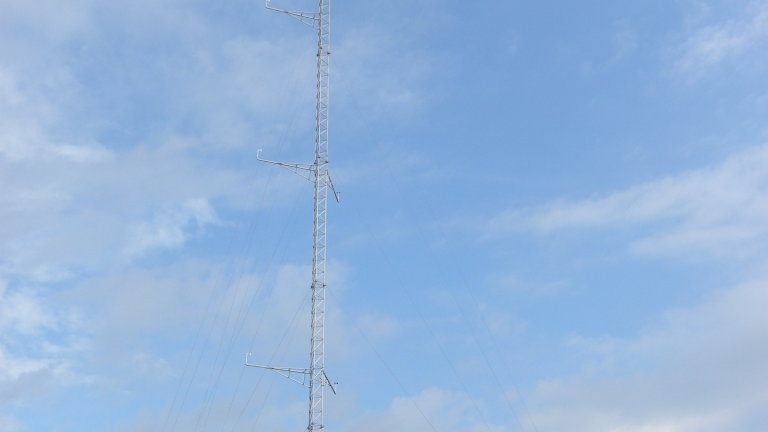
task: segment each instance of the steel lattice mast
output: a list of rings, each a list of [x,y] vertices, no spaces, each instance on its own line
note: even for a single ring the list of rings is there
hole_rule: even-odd
[[[309,388],[308,431],[314,432],[323,430],[323,390],[327,385],[335,394],[335,389],[325,373],[324,350],[325,303],[326,277],[326,247],[328,188],[333,186],[328,171],[329,85],[330,45],[330,0],[318,0],[318,11],[313,13],[285,10],[274,8],[269,5],[269,0],[265,0],[266,8],[288,14],[317,29],[317,70],[315,136],[315,155],[314,162],[310,164],[298,164],[271,161],[258,157],[259,160],[289,168],[297,173],[308,173],[306,178],[312,182],[314,187],[313,224],[313,251],[311,292],[312,296],[311,311],[310,367],[304,369],[258,365],[249,363],[249,356],[246,357],[246,365],[275,371]],[[333,190],[334,195],[338,201],[338,194]]]
[[[318,21],[317,74],[316,105],[316,127],[314,173],[313,267],[312,272],[311,338],[310,361],[309,410],[308,430],[312,432],[323,429],[323,388],[326,380],[324,370],[324,329],[326,274],[326,238],[327,216],[327,197],[329,180],[328,171],[328,135],[330,32],[330,0],[319,0]]]

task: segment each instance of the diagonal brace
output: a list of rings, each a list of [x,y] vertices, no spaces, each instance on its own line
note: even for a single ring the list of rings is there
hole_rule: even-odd
[[[315,172],[317,164],[289,163],[270,160],[261,158],[262,149],[258,149],[256,158],[258,161],[280,166],[287,169],[308,181],[313,181],[311,175],[303,172]],[[340,202],[340,193],[336,190],[329,173],[326,175],[325,183],[330,187],[337,202]]]
[[[250,363],[250,359],[251,353],[247,353],[245,363],[246,366],[274,371],[283,376],[303,386],[308,387],[308,378],[311,374],[311,370],[307,368],[301,369],[302,368],[279,367],[254,364]],[[337,382],[331,382],[324,370],[323,373],[323,384],[331,389],[334,394],[337,394],[336,388]],[[301,380],[295,378],[295,374],[302,376]]]
[[[314,171],[314,165],[309,164],[295,163],[290,163],[275,161],[264,159],[260,157],[262,150],[258,148],[256,159],[259,161],[276,165],[286,168],[303,178],[309,181],[313,180],[310,175],[310,174],[302,172],[309,172]]]
[[[270,6],[270,0],[265,0],[265,8],[274,11],[284,13],[297,19],[304,24],[309,26],[316,29],[320,19],[319,13],[306,12],[287,10],[276,8]]]
[[[251,367],[275,371],[279,374],[293,381],[306,387],[308,387],[308,378],[310,374],[310,370],[308,369],[293,368],[287,367],[278,367],[254,364],[250,363],[250,357],[251,353],[247,353],[246,358],[245,365]],[[302,378],[300,380],[294,377],[299,374]]]

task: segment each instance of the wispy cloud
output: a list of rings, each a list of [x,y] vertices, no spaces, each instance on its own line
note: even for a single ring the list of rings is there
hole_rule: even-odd
[[[717,166],[696,170],[639,185],[605,196],[582,200],[557,202],[538,208],[508,210],[494,217],[487,226],[491,233],[500,234],[524,230],[543,233],[572,229],[608,229],[620,227],[647,227],[651,229],[636,231],[630,247],[637,251],[652,253],[676,253],[685,251],[709,254],[748,254],[761,247],[768,231],[768,146],[760,146],[731,156]]]
[[[15,381],[24,376],[49,369],[50,365],[49,362],[43,360],[20,357],[13,357],[2,349],[0,349],[0,367],[3,372],[0,381],[4,384],[10,381]]]
[[[6,281],[0,280],[0,357],[0,399],[18,401],[64,383],[81,382],[88,379],[76,373],[74,357],[79,353],[81,342],[74,336],[76,321],[69,317],[65,307],[55,311],[51,310],[45,298],[31,288],[10,288]]]
[[[21,430],[21,427],[17,419],[11,416],[4,415],[0,415],[0,430],[7,432],[15,432]]]
[[[397,397],[392,400],[386,411],[379,413],[366,413],[362,415],[349,415],[355,420],[342,426],[340,430],[347,431],[358,430],[362,428],[373,431],[385,431],[394,430],[410,432],[435,430],[465,432],[475,431],[500,432],[508,429],[492,424],[483,422],[478,416],[476,411],[477,405],[469,395],[433,387],[425,389],[415,395]]]
[[[126,253],[131,256],[139,255],[155,248],[163,248],[176,247],[182,245],[188,237],[201,230],[208,224],[215,223],[218,219],[213,209],[206,199],[191,199],[171,209],[157,214],[151,221],[142,223],[134,229],[126,247]]]
[[[764,46],[768,39],[768,8],[763,2],[754,2],[746,9],[743,17],[719,22],[694,29],[686,38],[679,49],[679,55],[675,66],[678,71],[689,73],[699,73],[701,68],[708,68],[736,58],[754,49]]]
[[[0,280],[0,328],[4,333],[10,330],[26,335],[33,335],[47,328],[53,328],[55,325],[55,321],[52,315],[43,309],[38,298],[30,291],[17,291],[10,292],[6,283]]]
[[[583,350],[590,360],[583,373],[573,377],[543,381],[531,399],[537,425],[541,431],[554,431],[566,429],[577,432],[604,432],[620,430],[629,432],[662,431],[670,432],[717,431],[731,431],[758,432],[763,430],[764,410],[768,403],[768,393],[762,381],[768,374],[765,358],[768,353],[768,344],[764,334],[768,319],[762,307],[768,299],[767,279],[757,280],[721,291],[695,306],[670,310],[659,322],[644,329],[635,337],[624,339],[585,339],[574,343],[573,348]]]
[[[423,90],[423,84],[435,66],[434,53],[419,50],[413,47],[400,35],[381,29],[370,27],[361,27],[350,33],[339,42],[337,91],[340,104],[373,118],[394,113],[409,112],[423,105],[427,95]],[[381,56],[385,52],[398,52],[397,56]]]

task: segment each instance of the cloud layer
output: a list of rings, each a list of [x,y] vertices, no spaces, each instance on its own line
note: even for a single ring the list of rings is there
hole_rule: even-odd
[[[768,146],[758,146],[730,157],[721,163],[710,168],[695,170],[642,184],[605,196],[582,200],[557,202],[546,206],[524,210],[512,209],[495,216],[488,224],[489,232],[499,234],[525,230],[546,234],[561,230],[584,229],[614,230],[632,227],[646,227],[639,236],[631,240],[630,248],[638,252],[656,254],[685,254],[710,256],[735,255],[752,256],[764,250],[764,242],[768,227]]]
[[[573,342],[575,348],[587,352],[592,361],[582,374],[560,380],[551,380],[541,383],[531,399],[535,412],[535,421],[541,431],[571,430],[576,431],[621,431],[632,432],[655,431],[682,432],[738,430],[748,432],[763,430],[768,396],[765,385],[768,380],[768,367],[764,362],[768,349],[764,333],[768,325],[768,319],[762,307],[768,299],[768,281],[763,278],[718,292],[699,305],[668,311],[660,322],[642,330],[636,337],[622,340],[584,339]]]

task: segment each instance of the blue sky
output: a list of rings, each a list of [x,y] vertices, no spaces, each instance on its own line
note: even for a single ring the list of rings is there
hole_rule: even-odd
[[[330,142],[332,175],[343,201],[330,207],[327,369],[341,390],[325,402],[328,430],[476,432],[763,432],[768,421],[768,274],[768,124],[768,4],[762,1],[524,2],[395,1],[334,3]],[[0,0],[0,432],[304,430],[307,391],[279,376],[242,366],[246,351],[258,362],[303,367],[307,361],[312,188],[298,176],[255,161],[258,148],[270,159],[307,162],[313,153],[314,33],[294,20],[264,10],[259,1]],[[311,0],[283,0],[287,6],[312,8]]]

